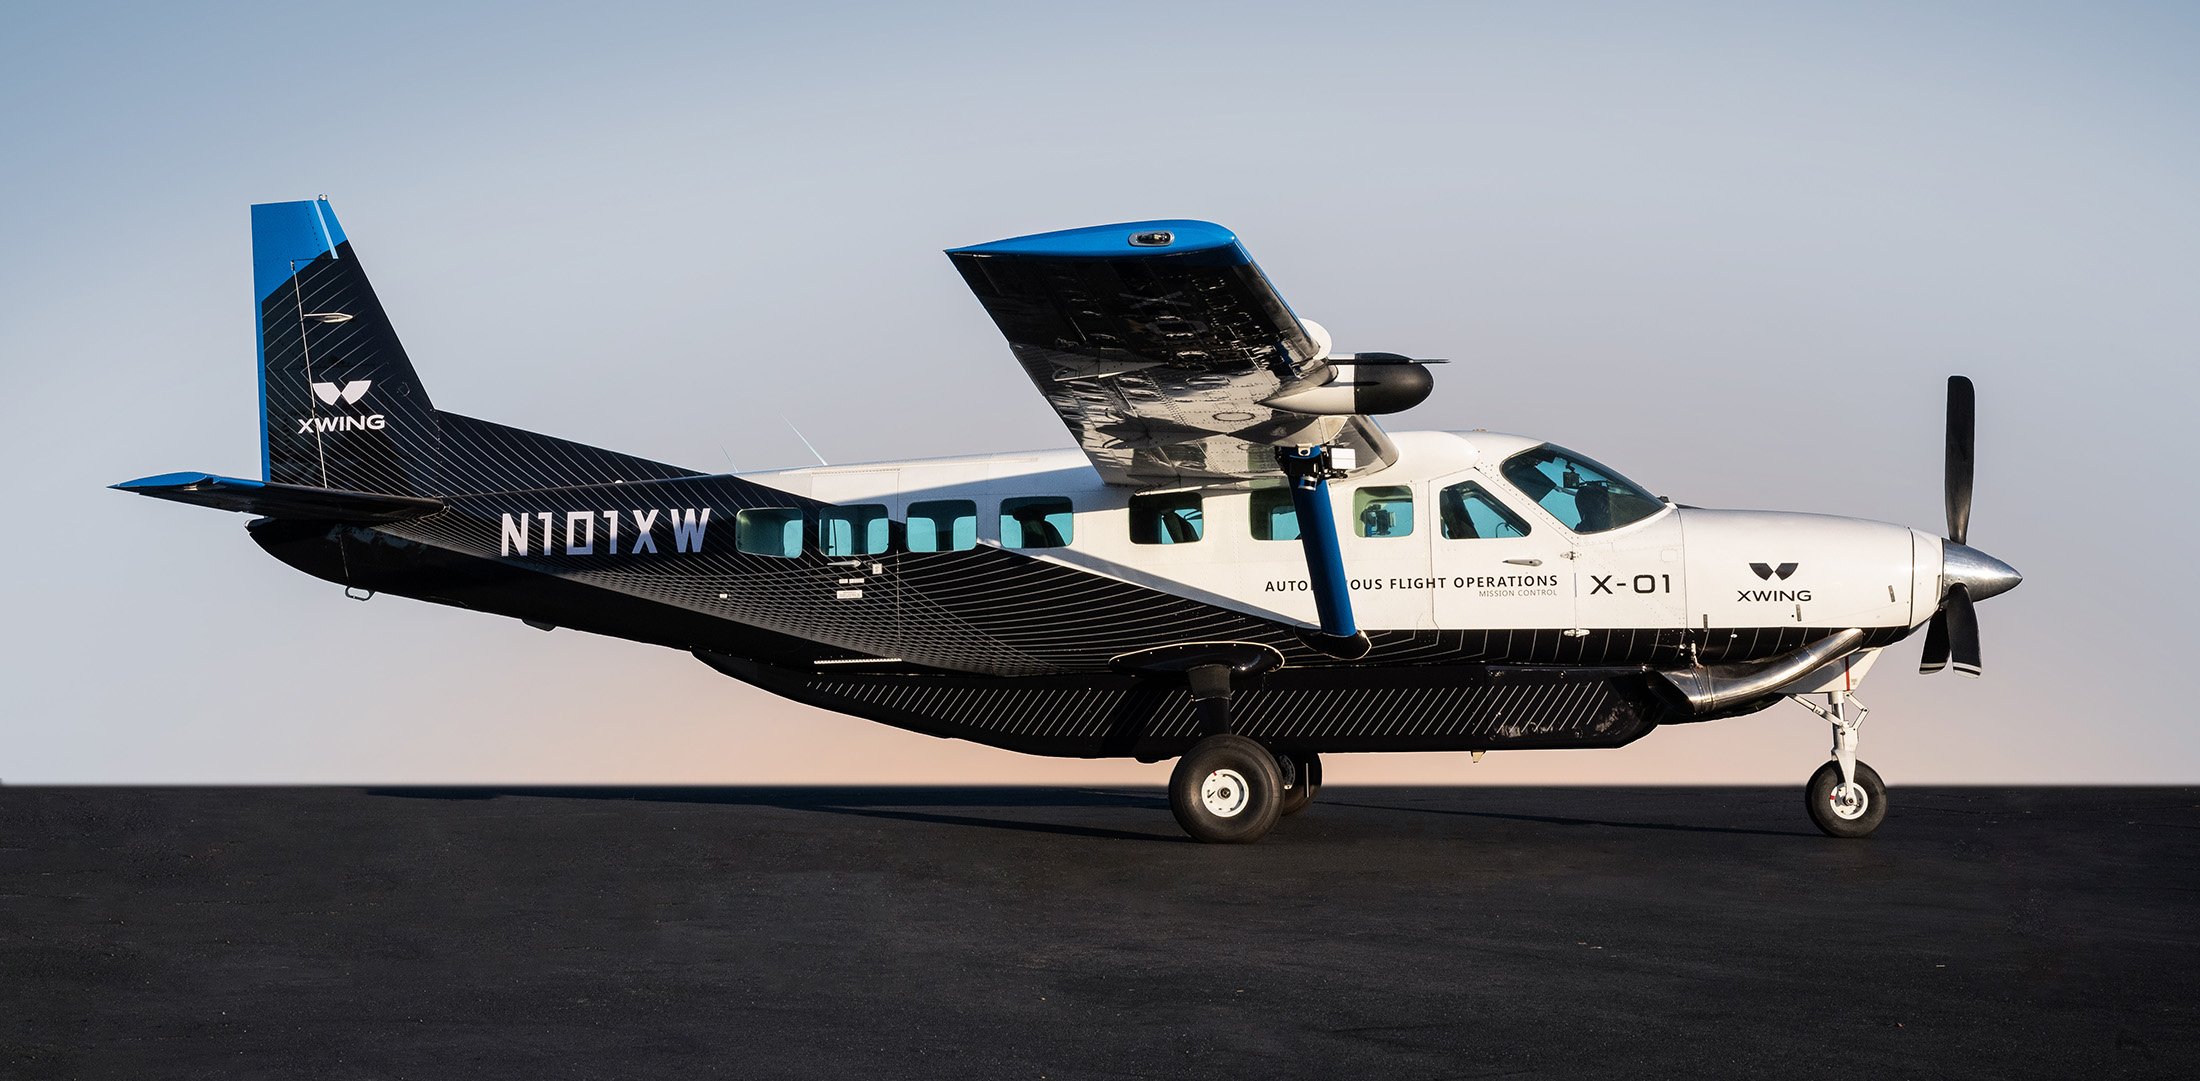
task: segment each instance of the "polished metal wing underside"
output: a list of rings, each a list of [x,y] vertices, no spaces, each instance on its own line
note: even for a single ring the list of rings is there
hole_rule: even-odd
[[[1142,487],[1225,484],[1278,475],[1274,447],[1319,444],[1348,451],[1357,472],[1391,465],[1397,452],[1373,420],[1363,415],[1313,415],[1263,404],[1274,397],[1329,379],[1326,333],[1296,317],[1232,233],[1216,225],[1193,221],[1155,221],[1112,225],[1011,239],[948,252],[1040,391],[1065,422],[1106,483]]]

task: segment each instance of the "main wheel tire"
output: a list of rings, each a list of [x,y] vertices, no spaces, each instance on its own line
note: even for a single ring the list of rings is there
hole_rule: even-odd
[[[1860,838],[1873,833],[1886,816],[1888,805],[1886,787],[1876,771],[1861,761],[1855,763],[1853,791],[1845,791],[1839,764],[1829,760],[1814,773],[1806,788],[1806,805],[1812,821],[1826,835],[1839,838]]]
[[[1169,791],[1172,811],[1185,832],[1197,840],[1210,843],[1250,843],[1265,835],[1278,819],[1286,788],[1274,755],[1254,740],[1236,735],[1215,735],[1202,740],[1180,759],[1172,773]]]
[[[1296,814],[1310,804],[1318,792],[1321,782],[1321,765],[1318,755],[1311,753],[1299,753],[1285,756],[1291,761],[1293,774],[1280,806],[1279,815],[1286,816]]]

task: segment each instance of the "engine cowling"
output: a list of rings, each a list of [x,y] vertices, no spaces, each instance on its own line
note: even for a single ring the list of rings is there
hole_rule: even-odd
[[[1327,365],[1329,375],[1324,381],[1280,393],[1265,400],[1264,404],[1280,410],[1315,415],[1377,415],[1401,412],[1425,401],[1433,391],[1433,373],[1423,364],[1401,357],[1370,362],[1363,358],[1338,358]]]

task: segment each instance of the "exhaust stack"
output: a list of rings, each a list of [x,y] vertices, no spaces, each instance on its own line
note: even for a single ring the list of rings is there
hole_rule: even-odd
[[[1763,697],[1855,652],[1865,637],[1865,631],[1850,627],[1778,658],[1764,662],[1690,667],[1683,670],[1658,672],[1685,701],[1692,711],[1701,715]]]

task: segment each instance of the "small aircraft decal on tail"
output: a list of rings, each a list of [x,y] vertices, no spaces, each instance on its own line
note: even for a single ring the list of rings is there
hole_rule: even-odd
[[[346,404],[354,404],[361,400],[371,387],[371,380],[358,380],[346,383],[314,382],[311,389],[322,403],[333,406],[340,400]]]

